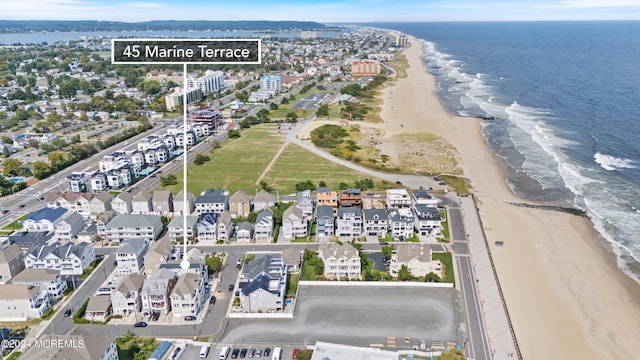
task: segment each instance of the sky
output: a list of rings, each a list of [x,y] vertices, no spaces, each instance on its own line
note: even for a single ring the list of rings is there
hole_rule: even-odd
[[[156,20],[291,20],[314,21],[323,23],[346,22],[465,21],[569,20],[640,20],[640,0],[490,0],[486,1],[472,0],[348,0],[344,1],[322,0],[157,0],[140,1],[119,0],[0,0],[0,20],[96,20],[134,22]]]

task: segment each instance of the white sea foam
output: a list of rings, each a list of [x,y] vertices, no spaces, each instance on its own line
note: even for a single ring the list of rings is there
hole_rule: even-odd
[[[611,171],[622,169],[636,168],[633,160],[620,158],[609,155],[603,154],[597,151],[594,157],[595,162],[599,164],[603,168],[606,170]]]

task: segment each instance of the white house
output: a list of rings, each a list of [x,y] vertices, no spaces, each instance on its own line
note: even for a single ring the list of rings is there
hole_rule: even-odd
[[[92,246],[85,243],[76,245],[69,243],[62,245],[55,243],[51,245],[41,245],[29,250],[24,259],[26,269],[36,268],[39,269],[51,269],[60,271],[61,275],[81,275],[84,271],[95,259],[95,253]]]
[[[117,275],[139,274],[143,265],[143,260],[148,248],[148,243],[146,240],[137,238],[131,238],[122,243],[115,253],[117,264],[116,271]]]
[[[111,242],[115,243],[119,243],[124,240],[131,238],[141,238],[151,242],[157,239],[163,229],[161,217],[156,215],[133,214],[129,215],[118,215],[109,222],[106,227],[106,239]]]
[[[140,294],[144,281],[147,278],[141,274],[130,274],[122,279],[122,280],[113,291],[110,296],[114,315],[119,315],[126,316],[130,314],[138,314],[141,310],[141,305]]]
[[[347,280],[361,279],[361,260],[357,249],[350,244],[346,243],[342,245],[339,245],[335,243],[320,244],[318,257],[324,261],[324,276],[328,279],[349,279]]]
[[[411,198],[408,193],[406,189],[386,189],[386,202],[387,208],[407,208],[411,207]]]
[[[363,209],[363,216],[364,220],[363,225],[363,235],[368,238],[372,238],[376,239],[386,237],[388,230],[389,225],[387,213],[385,209],[377,209],[374,208],[370,209]]]
[[[361,209],[357,207],[339,207],[336,220],[336,228],[335,233],[339,238],[347,240],[354,240],[359,238],[362,236],[363,222]]]
[[[273,240],[274,222],[273,211],[266,209],[258,213],[256,219],[254,230],[254,238],[256,242],[271,242],[272,238]]]
[[[33,319],[42,317],[46,311],[51,307],[46,287],[41,287],[25,284],[2,284],[0,287],[0,322],[26,321]]]
[[[73,212],[70,214],[61,221],[57,225],[54,232],[56,240],[62,242],[66,242],[74,240],[77,236],[84,228],[84,220],[82,216],[77,213]]]
[[[56,227],[68,214],[68,210],[63,208],[44,208],[30,214],[23,222],[23,230],[31,232],[42,232],[46,231],[50,232],[54,232]]]
[[[291,206],[284,211],[282,219],[282,235],[284,239],[289,240],[308,236],[307,235],[307,221],[302,210],[296,206]]]
[[[202,309],[205,298],[205,287],[204,278],[195,273],[187,273],[180,276],[170,296],[172,311],[174,317],[197,316]]]
[[[50,302],[54,302],[58,299],[62,298],[67,287],[67,282],[62,280],[59,271],[50,269],[25,269],[11,280],[11,283],[16,284],[23,284],[37,286],[46,289]]]

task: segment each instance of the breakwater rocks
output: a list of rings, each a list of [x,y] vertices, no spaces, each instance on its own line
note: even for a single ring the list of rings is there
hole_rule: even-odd
[[[508,202],[508,204],[521,207],[533,208],[538,209],[545,210],[562,212],[567,213],[578,216],[589,218],[588,214],[583,210],[578,209],[571,207],[567,207],[552,205],[542,205],[538,204],[520,203]]]

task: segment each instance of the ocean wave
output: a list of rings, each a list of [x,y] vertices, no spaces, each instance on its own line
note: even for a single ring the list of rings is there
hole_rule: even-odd
[[[595,162],[599,164],[602,168],[606,170],[611,171],[622,169],[627,169],[636,168],[633,160],[614,157],[614,156],[603,154],[597,151],[594,155]]]

